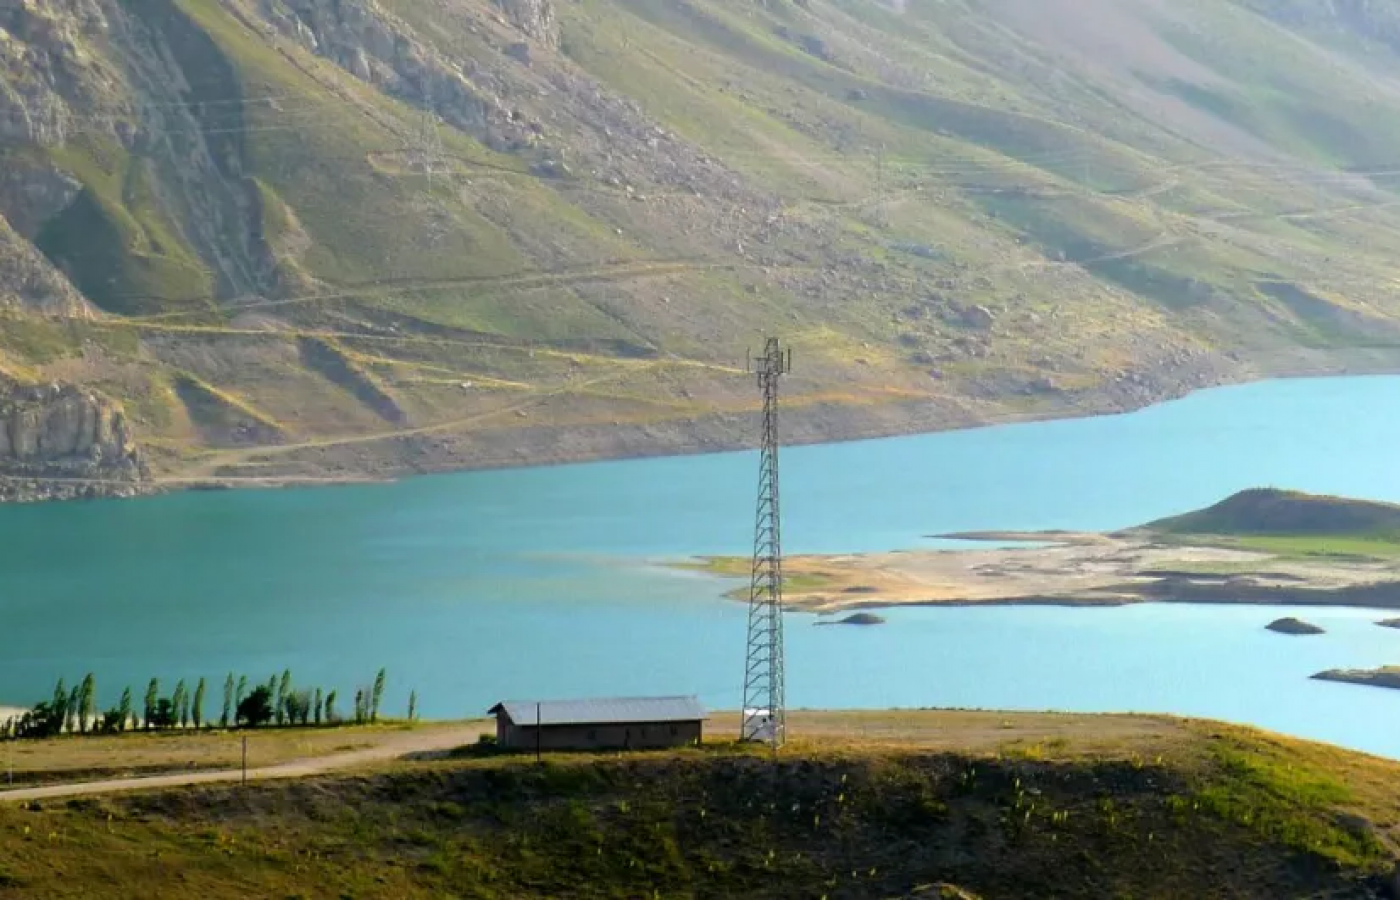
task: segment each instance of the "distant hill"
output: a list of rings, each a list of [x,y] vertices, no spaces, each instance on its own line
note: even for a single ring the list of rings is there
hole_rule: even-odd
[[[1400,505],[1274,489],[1261,488],[1242,491],[1208,508],[1150,523],[1143,528],[1159,533],[1182,535],[1337,536],[1382,538],[1400,534]]]

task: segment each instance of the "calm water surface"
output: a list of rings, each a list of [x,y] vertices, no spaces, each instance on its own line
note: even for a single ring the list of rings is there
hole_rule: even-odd
[[[738,705],[745,610],[720,596],[728,584],[655,565],[659,560],[748,551],[757,456],[745,453],[428,477],[389,485],[283,491],[185,494],[136,501],[0,508],[0,701],[26,704],[49,694],[54,677],[96,671],[102,702],[112,703],[123,685],[206,675],[218,686],[229,669],[259,681],[289,665],[297,682],[339,687],[346,698],[382,664],[390,673],[386,710],[401,713],[411,687],[425,716],[473,716],[500,698],[693,691],[717,708]],[[972,529],[1114,529],[1207,504],[1243,487],[1274,485],[1400,501],[1400,377],[1275,381],[1212,391],[1135,414],[785,450],[783,458],[785,541],[790,552],[866,551],[928,546],[927,534]],[[814,707],[942,706],[1158,711],[1227,718],[1400,757],[1400,692],[1309,681],[1320,668],[1400,663],[1400,631],[1376,628],[1374,611],[1292,610],[1329,629],[1324,637],[1292,638],[1263,631],[1275,609],[1156,605],[1119,609],[923,609],[894,611],[880,628],[814,628],[809,616],[788,616],[790,705]]]

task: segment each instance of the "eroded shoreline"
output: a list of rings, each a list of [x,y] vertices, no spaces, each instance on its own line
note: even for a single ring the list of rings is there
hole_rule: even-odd
[[[1148,602],[1171,602],[1289,606],[1337,606],[1400,610],[1400,565],[1391,560],[1345,557],[1295,558],[1267,552],[1201,544],[1165,542],[1137,532],[1105,534],[995,532],[979,535],[990,540],[1037,542],[1037,546],[947,550],[914,550],[879,553],[789,557],[785,561],[785,602],[789,609],[823,614],[911,606],[1040,606],[1109,607]],[[748,560],[732,558],[708,558],[689,566],[720,576],[747,575]]]

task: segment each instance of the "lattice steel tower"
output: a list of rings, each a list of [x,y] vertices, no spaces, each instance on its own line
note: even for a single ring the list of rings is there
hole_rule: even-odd
[[[791,350],[784,351],[775,337],[767,339],[763,355],[750,363],[763,397],[762,444],[751,579],[743,715],[741,738],[769,743],[775,748],[782,746],[785,738],[785,710],[782,611],[782,562],[779,495],[778,450],[778,386],[780,377],[791,370]]]
[[[427,187],[431,193],[434,174],[446,173],[444,146],[439,126],[439,117],[431,110],[425,110],[420,119],[418,132],[415,138],[415,148],[418,152],[419,162],[426,177]]]

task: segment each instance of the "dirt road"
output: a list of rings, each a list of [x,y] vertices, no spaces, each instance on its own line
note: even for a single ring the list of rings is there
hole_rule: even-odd
[[[247,769],[248,781],[306,777],[418,755],[440,753],[476,742],[479,736],[493,729],[491,723],[472,723],[448,728],[405,731],[369,748]],[[159,789],[200,784],[240,781],[243,777],[241,769],[214,770],[53,785],[0,792],[0,802],[15,802],[139,790]]]

